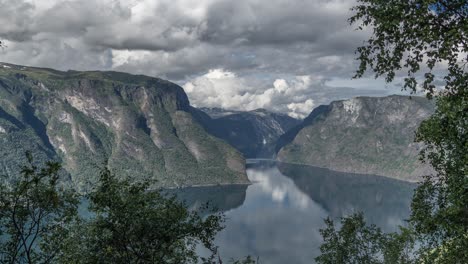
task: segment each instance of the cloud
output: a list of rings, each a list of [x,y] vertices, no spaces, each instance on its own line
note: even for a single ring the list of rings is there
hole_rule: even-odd
[[[331,0],[298,1],[293,4],[289,1],[281,0],[271,0],[267,2],[256,0],[239,0],[237,1],[221,1],[216,3],[208,8],[208,14],[206,22],[206,29],[202,33],[203,40],[221,43],[240,43],[246,45],[257,45],[261,44],[276,45],[287,45],[298,42],[316,42],[324,36],[341,29],[343,27],[342,23],[349,14],[349,9],[355,1]]]
[[[267,3],[257,0],[222,1],[214,0],[139,0],[88,0],[84,5],[82,1],[50,0],[24,0],[12,1],[0,0],[0,19],[2,23],[0,37],[10,43],[8,51],[2,52],[2,59],[13,63],[34,64],[40,63],[60,69],[112,69],[116,68],[141,73],[154,74],[179,80],[195,75],[213,68],[224,68],[238,72],[256,70],[260,72],[271,71],[304,74],[315,67],[305,66],[313,60],[345,51],[348,56],[357,40],[361,40],[360,34],[348,34],[349,30],[346,20],[353,1],[333,0],[322,0],[300,1],[293,5],[287,0],[272,0]],[[60,49],[55,52],[64,57],[76,56],[80,57],[111,56],[112,63],[125,52],[127,59],[122,63],[118,64],[99,63],[94,60],[72,66],[54,58],[29,61],[28,57],[10,56],[12,52],[26,53],[38,43],[42,46],[37,52],[48,54],[48,50],[54,50],[58,45],[71,47],[68,49]],[[341,44],[334,46],[330,41]],[[194,61],[198,62],[195,68]]]
[[[303,118],[311,112],[315,105],[314,106],[314,101],[311,99],[309,99],[304,102],[300,103],[291,103],[287,105],[288,108],[291,112],[288,114],[292,117],[297,118]]]
[[[16,1],[0,0],[0,22],[2,26],[0,28],[0,37],[15,41],[24,41],[30,38],[31,33],[28,27],[32,20],[33,20],[32,16],[34,8],[33,4],[20,0]]]
[[[308,90],[314,80],[309,76],[297,76],[287,82],[285,79],[277,79],[269,86],[262,87],[256,86],[252,86],[249,84],[259,81],[250,81],[246,78],[240,77],[234,73],[221,69],[212,69],[205,74],[186,83],[183,86],[190,99],[192,104],[196,106],[219,107],[235,110],[244,110],[248,111],[263,108],[278,112],[288,112],[294,117],[304,117],[312,110],[314,105],[310,104],[311,100],[307,98],[307,93],[298,96],[299,92]],[[294,101],[298,106],[292,108],[287,105]]]
[[[262,108],[275,112],[286,113],[292,117],[297,118],[304,118],[317,106],[321,104],[327,104],[333,100],[344,99],[360,95],[381,96],[400,92],[394,87],[387,87],[387,89],[360,89],[348,87],[335,86],[346,82],[343,80],[331,80],[319,75],[289,76],[268,81],[255,75],[251,76],[239,76],[232,72],[221,69],[212,69],[204,74],[189,81],[182,85],[188,95],[192,105],[200,107],[218,107],[233,110],[249,111]],[[383,83],[374,82],[372,83],[382,87]]]
[[[0,61],[33,66],[48,67],[64,70],[116,70],[165,78],[184,86],[194,104],[201,106],[213,106],[245,110],[261,108],[287,113],[295,117],[303,117],[316,105],[335,99],[341,99],[354,95],[387,94],[382,83],[373,82],[377,87],[353,86],[350,79],[356,68],[354,50],[368,36],[369,32],[357,32],[346,22],[355,0],[299,0],[292,4],[287,0],[234,0],[89,0],[85,2],[76,0],[0,0],[0,39],[6,40],[7,48],[0,50]],[[338,80],[340,85],[327,85]],[[381,88],[380,92],[374,88]]]

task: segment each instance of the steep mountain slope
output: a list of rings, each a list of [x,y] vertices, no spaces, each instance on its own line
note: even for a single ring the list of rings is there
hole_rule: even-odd
[[[228,111],[225,115],[221,109],[211,110],[204,109],[208,114],[203,115],[203,113],[198,114],[200,122],[204,125],[207,131],[213,135],[224,140],[244,154],[245,158],[270,158],[274,156],[275,152],[275,147],[277,139],[288,130],[300,123],[300,121],[283,114],[272,113],[263,109],[259,109],[247,112],[236,112]],[[209,114],[219,118],[211,118],[207,115]]]
[[[114,72],[81,72],[73,71],[63,72],[47,69],[26,67],[0,63],[0,173],[13,175],[24,161],[24,151],[31,150],[37,159],[43,160],[52,158],[62,160],[71,182],[80,190],[86,190],[96,181],[99,169],[106,165],[119,176],[139,179],[147,177],[157,180],[157,186],[183,186],[201,184],[236,183],[248,183],[245,171],[245,162],[240,153],[220,140],[208,134],[192,117],[189,102],[182,88],[172,83],[152,77]]]
[[[434,103],[422,97],[389,96],[380,98],[360,97],[342,101],[336,101],[327,106],[322,106],[314,110],[302,124],[288,132],[278,140],[278,160],[286,162],[306,164],[323,167],[345,172],[380,175],[412,181],[416,180],[421,176],[431,172],[430,166],[420,163],[418,156],[421,145],[414,142],[414,132],[422,120],[428,117],[434,110]]]

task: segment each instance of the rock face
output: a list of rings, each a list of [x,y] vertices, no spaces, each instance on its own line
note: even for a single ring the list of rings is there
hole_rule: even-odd
[[[99,169],[106,165],[119,177],[128,177],[136,179],[149,178],[156,180],[157,186],[186,186],[204,184],[248,183],[245,171],[245,161],[240,153],[222,141],[206,133],[202,126],[193,118],[188,99],[182,88],[172,83],[152,77],[114,72],[79,72],[73,71],[63,72],[47,69],[25,67],[0,63],[0,173],[11,175],[18,171],[18,167],[24,163],[24,152],[29,149],[38,160],[55,159],[61,160],[71,182],[78,190],[86,190],[97,180]]]
[[[207,114],[202,118],[203,113],[200,113],[200,122],[203,123],[207,131],[213,135],[224,140],[244,154],[245,158],[272,158],[275,154],[275,148],[276,142],[280,136],[293,127],[299,124],[300,120],[295,119],[283,114],[272,113],[262,109],[246,112],[224,111],[220,108],[201,109]]]
[[[415,182],[422,175],[432,172],[429,166],[420,162],[417,155],[422,147],[419,143],[414,143],[415,131],[420,123],[432,114],[435,108],[433,102],[421,97],[389,96],[380,98],[360,97],[342,101],[334,101],[330,105],[317,107],[301,124],[284,135],[278,141],[277,148],[279,152],[277,156],[278,160],[285,162],[305,164],[327,168],[338,171],[386,176]]]

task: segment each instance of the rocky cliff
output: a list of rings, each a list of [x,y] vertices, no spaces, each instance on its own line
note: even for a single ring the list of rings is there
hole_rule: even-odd
[[[47,69],[26,67],[0,63],[0,174],[13,175],[24,162],[24,152],[29,149],[38,160],[55,159],[62,161],[70,182],[80,190],[86,190],[96,181],[100,168],[107,166],[120,177],[128,177],[136,179],[149,178],[156,180],[158,186],[186,186],[204,184],[249,183],[245,173],[245,162],[241,154],[222,141],[206,133],[202,126],[193,118],[188,99],[182,88],[170,82],[151,77],[114,72],[81,72],[73,71],[63,72]]]
[[[422,97],[388,96],[379,98],[361,97],[348,100],[332,102],[330,105],[317,107],[302,124],[291,130],[279,139],[277,147],[279,151],[277,156],[279,161],[312,165],[345,172],[380,175],[411,181],[418,180],[420,176],[431,172],[431,168],[419,161],[418,154],[422,146],[414,141],[415,131],[420,123],[434,112],[434,103]]]

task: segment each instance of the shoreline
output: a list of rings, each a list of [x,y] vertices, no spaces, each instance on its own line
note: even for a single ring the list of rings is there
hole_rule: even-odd
[[[167,189],[171,190],[176,189],[192,188],[207,187],[215,187],[220,186],[218,187],[233,186],[249,186],[253,184],[254,183],[251,182],[247,183],[225,183],[207,184],[202,184],[192,185],[173,187],[160,187],[160,189]]]

